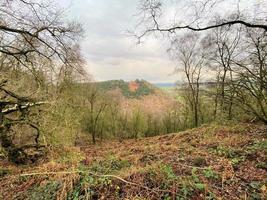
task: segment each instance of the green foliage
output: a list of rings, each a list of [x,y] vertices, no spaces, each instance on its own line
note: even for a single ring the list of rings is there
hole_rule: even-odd
[[[206,190],[205,189],[205,184],[202,183],[198,175],[197,174],[197,170],[198,169],[194,168],[191,170],[191,174],[193,175],[191,175],[194,182],[194,187],[199,190],[202,191]]]
[[[97,173],[104,174],[115,173],[115,172],[120,170],[124,168],[130,167],[131,165],[131,163],[129,161],[120,159],[116,157],[112,156],[110,156],[105,159],[94,163],[90,166],[90,170],[95,172]]]
[[[135,91],[131,91],[129,88],[129,83],[122,80],[114,80],[99,82],[96,83],[99,90],[106,92],[111,90],[120,89],[122,94],[126,97],[129,98],[139,98],[139,97],[148,95],[154,93],[156,88],[154,86],[143,80],[138,80],[139,79],[135,80],[135,82],[138,86],[138,89]]]
[[[51,144],[54,146],[60,145],[67,146],[74,146],[78,135],[82,132],[82,128],[80,122],[83,116],[84,108],[83,109],[82,89],[77,85],[73,83],[66,83],[66,88],[62,89],[60,95],[59,93],[57,99],[52,103],[48,105],[43,114],[40,118],[40,126],[43,135],[39,138],[45,139],[41,142]]]
[[[265,162],[259,162],[261,163],[257,163],[256,166],[258,168],[264,169],[267,170],[267,163]]]
[[[112,178],[106,177],[96,177],[84,174],[85,175],[82,175],[80,179],[73,189],[70,193],[68,193],[67,199],[70,200],[77,199],[77,200],[96,199],[100,196],[100,194],[98,190],[104,188],[112,188],[114,187]],[[117,195],[117,191],[120,190],[119,186],[115,186],[115,196]]]
[[[238,156],[239,156],[239,155],[238,151],[235,150],[229,147],[222,146],[218,146],[215,150],[213,150],[214,153],[220,156],[223,156],[227,158],[234,158]]]
[[[0,168],[0,178],[1,178],[7,175],[11,172],[9,169],[4,168]]]
[[[195,183],[196,190],[197,189],[201,191],[204,191],[205,189],[205,184],[201,183]]]
[[[238,166],[241,162],[245,161],[246,157],[247,156],[242,154],[244,153],[241,153],[241,151],[235,149],[229,148],[231,147],[218,146],[215,150],[211,150],[211,152],[213,152],[218,155],[221,156],[223,156],[230,159],[231,162],[234,167],[238,167]]]
[[[193,190],[193,189],[190,185],[183,183],[182,182],[182,187],[179,193],[179,194],[181,194],[176,196],[176,200],[186,200],[190,198],[192,194]]]
[[[263,184],[261,182],[253,181],[249,183],[249,195],[251,199],[257,200],[261,200],[262,198],[261,192],[261,188]]]
[[[144,173],[145,181],[146,186],[153,188],[153,187],[163,189],[168,189],[172,187],[174,183],[179,179],[176,178],[178,178],[174,172],[172,167],[170,165],[159,162],[152,166],[150,166],[147,168],[146,168]],[[164,196],[161,198],[166,198],[169,196]]]
[[[173,181],[177,180],[177,177],[173,170],[172,166],[168,165],[162,165],[161,164],[160,169],[163,173],[164,174],[168,181]]]
[[[134,111],[131,119],[132,124],[131,125],[131,130],[133,135],[132,137],[136,139],[141,136],[143,136],[141,135],[145,132],[146,128],[146,125],[143,113],[138,109]]]
[[[167,193],[163,198],[163,200],[171,200],[171,198]]]
[[[89,166],[80,165],[79,170],[86,172],[80,174],[80,179],[77,183],[72,191],[68,195],[68,200],[77,199],[99,199],[102,189],[108,190],[109,189],[113,191],[113,196],[119,196],[120,190],[121,190],[120,185],[117,185],[113,178],[104,175],[110,175],[122,170],[122,169],[130,167],[131,165],[129,161],[120,159],[111,155],[106,158],[102,160],[94,162]],[[86,173],[87,171],[91,172],[96,175],[93,175],[90,173]]]
[[[60,183],[56,181],[52,181],[43,185],[39,185],[35,187],[29,191],[29,199],[34,200],[41,200],[56,199],[57,191],[60,187]]]
[[[220,177],[209,167],[208,169],[205,169],[204,168],[203,173],[206,178],[213,179],[217,179]]]
[[[234,167],[237,167],[241,162],[245,161],[245,158],[247,157],[243,156],[239,156],[241,157],[236,157],[231,159],[231,162]]]
[[[255,142],[251,145],[246,147],[247,151],[254,152],[258,150],[267,150],[267,140],[262,140],[264,141],[253,141]]]
[[[3,159],[7,157],[7,153],[4,148],[0,147],[0,159]]]
[[[216,199],[215,195],[210,191],[208,190],[206,184],[201,181],[202,170],[204,169],[199,170],[196,168],[192,168],[191,172],[191,176],[186,177],[182,177],[178,179],[178,181],[181,185],[181,188],[176,198],[176,199],[180,200],[184,200],[191,199],[193,195],[201,193],[206,195],[205,198],[208,199],[213,200],[211,199]],[[218,177],[218,175],[210,168],[208,168],[203,171],[204,178],[205,177],[209,179],[217,179]]]
[[[131,165],[127,160],[122,160],[112,156],[110,156],[104,160],[96,162],[89,166],[80,166],[80,170],[83,171],[89,171],[94,173],[97,174],[97,175],[93,175],[85,173],[81,173],[80,175],[80,179],[77,183],[74,188],[68,195],[68,200],[77,199],[98,199],[98,198],[101,193],[100,191],[104,188],[107,189],[114,190],[114,196],[119,196],[120,188],[120,186],[116,184],[112,178],[110,177],[105,176],[105,174],[112,174],[117,172]],[[97,176],[98,174],[101,176]]]
[[[57,162],[62,163],[78,163],[86,158],[85,157],[84,153],[82,153],[82,152],[72,148],[68,149],[69,148],[65,148],[63,149],[65,150],[58,153],[59,155],[59,159],[58,157]]]
[[[200,180],[197,174],[196,175],[197,170],[198,169],[194,167],[193,169],[192,167],[191,174],[192,178],[195,183],[199,183],[200,181]]]

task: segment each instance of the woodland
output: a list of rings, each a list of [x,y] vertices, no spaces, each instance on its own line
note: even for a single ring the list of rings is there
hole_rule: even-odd
[[[69,20],[64,17],[64,8],[58,8],[56,4],[43,0],[0,0],[0,199],[150,199],[178,200],[195,199],[267,199],[267,167],[267,34],[266,11],[252,13],[239,10],[239,0],[231,5],[238,7],[233,13],[221,15],[213,11],[231,3],[226,0],[211,0],[183,1],[192,18],[183,18],[182,13],[177,11],[175,20],[166,20],[168,0],[140,0],[138,7],[139,12],[136,29],[132,33],[138,44],[150,37],[163,38],[169,42],[168,55],[177,65],[174,71],[183,77],[183,83],[173,88],[162,89],[144,80],[137,79],[130,82],[119,80],[96,82],[86,69],[86,61],[80,47],[85,31],[79,22]],[[263,5],[262,1],[251,1],[254,7],[260,9]]]

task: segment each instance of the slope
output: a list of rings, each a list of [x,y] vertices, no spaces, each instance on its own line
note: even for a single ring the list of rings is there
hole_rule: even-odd
[[[13,199],[58,199],[167,199],[266,199],[266,183],[267,179],[266,168],[267,142],[266,144],[267,127],[263,125],[247,124],[234,124],[220,125],[212,124],[183,132],[136,140],[126,140],[122,142],[108,141],[101,145],[67,149],[53,150],[53,161],[30,167],[17,167],[5,163],[5,171],[0,186],[2,198]]]

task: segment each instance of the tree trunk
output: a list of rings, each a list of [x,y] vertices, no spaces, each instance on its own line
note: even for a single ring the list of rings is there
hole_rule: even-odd
[[[92,140],[93,144],[96,144],[95,133],[96,132],[92,132]]]

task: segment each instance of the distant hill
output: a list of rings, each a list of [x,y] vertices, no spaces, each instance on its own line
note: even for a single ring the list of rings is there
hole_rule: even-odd
[[[153,85],[159,88],[164,89],[170,89],[179,88],[177,89],[181,88],[189,86],[188,85],[188,83],[184,82],[165,82],[163,83],[153,83]],[[200,87],[205,88],[213,87],[218,83],[211,81],[205,81],[203,82],[199,82]]]
[[[160,90],[157,87],[146,81],[137,79],[138,80],[127,82],[123,80],[113,80],[98,82],[96,83],[98,88],[103,91],[105,92],[113,90],[120,89],[120,90],[123,95],[124,96],[128,98],[136,98],[144,96],[153,94],[158,90]]]

